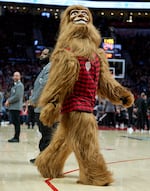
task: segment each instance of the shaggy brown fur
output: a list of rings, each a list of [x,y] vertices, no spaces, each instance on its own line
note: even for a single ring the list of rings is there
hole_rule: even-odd
[[[36,160],[36,164],[38,168],[41,173],[45,178],[49,177],[50,178],[63,177],[63,170],[64,164],[69,155],[72,151],[74,152],[78,162],[80,170],[80,173],[78,183],[94,185],[108,185],[113,181],[111,173],[108,170],[105,162],[102,156],[99,151],[100,150],[98,140],[97,130],[97,126],[94,115],[90,113],[78,112],[72,112],[63,115],[61,121],[60,125],[58,127],[51,143],[38,157]]]
[[[82,6],[78,5],[68,7],[62,16],[60,27],[60,34],[55,48],[51,58],[52,66],[50,72],[48,81],[43,91],[39,104],[42,108],[41,117],[42,122],[46,125],[50,125],[59,119],[60,123],[57,129],[50,145],[40,154],[36,160],[36,164],[41,174],[45,177],[54,178],[63,176],[63,168],[66,160],[71,152],[74,152],[78,162],[80,171],[80,174],[78,183],[93,185],[108,185],[113,182],[112,174],[108,170],[106,164],[100,151],[97,134],[97,124],[94,115],[90,113],[74,111],[69,113],[61,114],[60,116],[61,107],[64,101],[71,93],[78,78],[80,69],[80,65],[77,58],[79,56],[87,58],[92,61],[94,53],[98,55],[100,63],[99,81],[97,89],[97,93],[99,97],[107,98],[113,103],[128,107],[132,105],[134,100],[131,92],[119,84],[111,75],[109,71],[109,67],[103,50],[98,48],[101,40],[101,36],[92,23],[92,16],[89,10]],[[89,22],[85,25],[74,25],[70,19],[70,12],[73,10],[87,10],[89,17]]]

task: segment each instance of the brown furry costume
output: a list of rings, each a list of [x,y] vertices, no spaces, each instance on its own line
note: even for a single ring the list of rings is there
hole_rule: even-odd
[[[41,119],[44,124],[48,125],[52,124],[59,119],[60,123],[54,135],[51,143],[37,158],[35,163],[43,177],[51,178],[62,177],[63,175],[63,168],[66,160],[71,152],[74,152],[78,162],[80,171],[78,183],[93,185],[108,185],[113,182],[112,174],[108,170],[106,164],[102,155],[101,156],[98,140],[97,123],[92,112],[81,112],[75,111],[63,113],[61,115],[61,108],[64,102],[70,95],[74,88],[75,84],[78,80],[80,68],[80,64],[77,58],[78,56],[86,58],[92,61],[94,52],[98,56],[100,65],[99,78],[97,90],[96,89],[98,97],[108,98],[112,103],[122,105],[126,107],[132,106],[134,99],[130,91],[125,88],[114,79],[112,77],[110,73],[108,63],[105,57],[105,54],[103,50],[98,48],[101,40],[100,34],[92,24],[92,16],[88,8],[78,5],[74,6],[71,6],[67,8],[62,16],[60,27],[60,34],[55,48],[51,58],[52,65],[48,81],[41,96],[39,103],[43,108],[41,114]],[[77,20],[78,24],[73,23],[74,19]],[[77,12],[82,9],[81,13]]]

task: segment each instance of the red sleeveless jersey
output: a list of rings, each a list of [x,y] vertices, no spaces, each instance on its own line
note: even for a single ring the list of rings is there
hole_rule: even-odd
[[[80,64],[80,68],[79,77],[75,84],[73,91],[69,97],[64,101],[61,112],[64,113],[73,111],[77,111],[92,112],[95,105],[95,98],[97,90],[98,83],[99,77],[100,68],[100,64],[98,56],[94,56],[96,57],[91,61],[88,60],[82,57],[78,58]]]

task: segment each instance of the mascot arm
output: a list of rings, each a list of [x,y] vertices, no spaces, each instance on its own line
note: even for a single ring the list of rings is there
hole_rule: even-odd
[[[104,52],[101,48],[99,51],[99,56],[100,60],[101,68],[99,79],[98,88],[98,96],[104,98],[108,98],[113,104],[117,105],[121,105],[124,107],[130,107],[134,102],[134,97],[132,93],[127,88],[123,87],[120,83],[116,81],[112,75],[109,70],[109,65]]]
[[[52,63],[51,68],[49,74],[48,80],[42,92],[41,96],[39,100],[39,106],[42,108],[40,116],[40,119],[43,123],[45,125],[51,126],[53,123],[59,120],[59,115],[61,107],[62,104],[66,96],[68,96],[71,92],[77,79],[78,79],[79,69],[79,65],[78,60],[74,57],[70,51],[66,50],[56,50],[52,55],[51,61]]]

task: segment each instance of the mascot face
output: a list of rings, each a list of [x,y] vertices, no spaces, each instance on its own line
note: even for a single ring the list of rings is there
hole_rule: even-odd
[[[84,25],[88,23],[89,21],[89,16],[87,10],[72,10],[70,13],[70,21],[71,21],[75,24],[82,24],[80,25],[84,24]]]
[[[92,24],[93,20],[92,22],[92,17],[91,13],[88,8],[85,7],[80,5],[75,5],[68,7],[64,12],[62,15],[61,20],[61,32],[65,31],[63,30],[69,30],[67,29],[72,30],[70,29],[74,28],[73,30],[77,31],[80,28],[87,27],[87,26]]]

